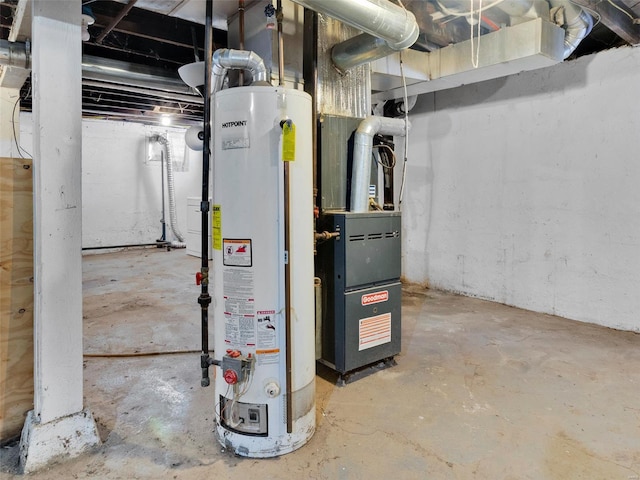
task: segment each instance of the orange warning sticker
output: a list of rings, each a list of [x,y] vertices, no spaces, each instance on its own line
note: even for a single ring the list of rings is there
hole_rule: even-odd
[[[391,341],[391,313],[386,313],[377,316],[365,318],[359,320],[359,351],[374,347]]]
[[[261,366],[264,365],[271,365],[279,363],[280,355],[279,357],[280,349],[278,348],[273,348],[271,349],[258,349],[255,351],[256,355],[257,364]]]
[[[255,351],[256,355],[267,354],[279,353],[280,350],[277,348],[273,348],[275,349],[260,349]]]
[[[223,238],[223,265],[227,266],[246,267],[252,267],[252,248],[251,250],[252,243],[250,239],[233,239]]]

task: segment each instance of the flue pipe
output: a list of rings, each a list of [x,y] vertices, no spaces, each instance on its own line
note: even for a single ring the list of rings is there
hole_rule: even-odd
[[[354,0],[348,1],[328,0],[292,0],[297,4],[314,11],[325,14],[342,22],[366,32],[333,47],[332,58],[336,67],[340,70],[344,71],[350,68],[388,55],[394,52],[408,48],[415,43],[419,34],[419,28],[413,13],[387,0]],[[371,36],[377,38],[365,38]]]
[[[376,134],[400,136],[405,137],[405,119],[376,116],[368,116],[359,124],[354,137],[353,169],[352,174],[350,211],[355,212],[369,212],[369,185],[371,173],[371,158],[373,146],[373,138]]]
[[[229,69],[239,69],[248,70],[251,72],[254,84],[261,82],[268,82],[268,77],[266,68],[262,59],[255,53],[251,51],[247,51],[230,49],[218,49],[213,54],[212,64],[213,82],[212,92],[214,93],[222,89],[223,84],[226,74]]]

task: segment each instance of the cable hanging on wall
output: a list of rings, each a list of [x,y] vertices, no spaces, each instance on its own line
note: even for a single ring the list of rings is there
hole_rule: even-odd
[[[474,13],[473,9],[474,5],[474,0],[470,0],[470,8],[469,21],[471,29],[470,42],[471,40],[471,60],[473,68],[478,68],[479,64],[480,46],[481,29],[482,11],[483,9],[482,4],[482,0],[479,0],[478,10],[477,11],[478,15],[477,22],[474,19]],[[477,24],[477,43],[474,47],[474,42],[475,26]]]

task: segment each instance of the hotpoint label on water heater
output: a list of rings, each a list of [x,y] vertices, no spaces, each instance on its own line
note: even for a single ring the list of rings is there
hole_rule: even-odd
[[[359,351],[374,347],[391,341],[391,313],[386,313],[377,316],[365,318],[359,320]]]
[[[251,239],[229,239],[225,238],[223,241],[223,263],[225,266],[248,267],[252,267],[252,260]]]
[[[250,148],[250,138],[247,126],[248,124],[247,120],[234,116],[229,120],[222,120],[220,126],[222,131],[221,136],[221,146],[222,150],[226,150]]]

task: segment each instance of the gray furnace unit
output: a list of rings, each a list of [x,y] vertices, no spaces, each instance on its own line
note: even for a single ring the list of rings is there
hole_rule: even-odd
[[[319,220],[319,229],[339,233],[337,238],[317,244],[316,272],[322,282],[322,348],[319,361],[343,375],[380,361],[391,361],[401,348],[401,237],[401,213],[393,211],[379,211],[363,213],[339,212],[324,212]]]

